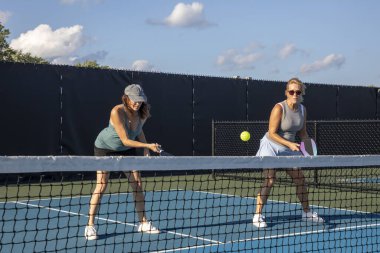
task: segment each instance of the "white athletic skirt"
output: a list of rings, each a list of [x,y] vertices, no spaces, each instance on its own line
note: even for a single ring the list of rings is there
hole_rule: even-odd
[[[256,156],[301,156],[302,154],[301,152],[297,151],[293,151],[287,147],[273,141],[269,139],[268,134],[267,132],[262,139],[260,141],[260,146]]]

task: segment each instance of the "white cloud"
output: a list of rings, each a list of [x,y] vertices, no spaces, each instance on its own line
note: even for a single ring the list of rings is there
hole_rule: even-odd
[[[73,65],[78,62],[78,59],[80,59],[76,56],[61,56],[63,57],[58,57],[53,59],[50,63],[52,64],[63,65]]]
[[[1,11],[0,9],[0,22],[1,24],[5,24],[9,19],[11,17],[12,13],[8,11]]]
[[[156,71],[154,66],[151,64],[146,60],[137,60],[135,61],[134,61],[131,68],[132,70],[141,71]]]
[[[287,43],[280,49],[278,53],[278,57],[281,59],[286,59],[292,55],[297,54],[301,54],[305,56],[309,56],[309,53],[306,51],[297,47],[295,44],[291,43]]]
[[[279,52],[279,56],[281,59],[285,59],[289,56],[297,51],[297,49],[295,45],[290,43],[289,43],[285,45],[283,45],[285,46],[281,48]]]
[[[206,20],[203,13],[204,8],[202,3],[197,2],[190,3],[192,4],[179,3],[175,6],[171,14],[162,21],[158,21],[148,20],[147,22],[151,24],[155,24],[164,25],[175,27],[191,27],[202,28],[214,25]]]
[[[85,40],[83,34],[83,27],[79,25],[75,25],[71,27],[67,27],[56,29],[58,30],[53,31],[49,25],[45,24],[41,24],[34,29],[21,34],[18,38],[12,40],[10,45],[13,49],[20,50],[27,53],[47,59],[52,59],[54,58],[68,56],[77,50],[85,44]]]
[[[254,52],[258,49],[263,47],[262,46],[254,43],[246,47],[241,50],[235,49],[230,49],[226,51],[217,57],[216,64],[226,70],[232,70],[251,69],[255,69],[253,64],[263,57],[262,53]]]
[[[344,64],[346,59],[343,55],[339,54],[331,54],[327,56],[320,60],[318,60],[310,64],[306,64],[302,65],[300,70],[301,72],[306,74],[308,73],[320,71],[326,69],[332,68],[334,67],[339,68]]]

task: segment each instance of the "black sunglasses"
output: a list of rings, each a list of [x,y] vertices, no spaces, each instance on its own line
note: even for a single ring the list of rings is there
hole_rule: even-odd
[[[292,96],[295,94],[298,96],[302,94],[302,91],[298,90],[294,91],[296,90],[289,90],[288,93]]]

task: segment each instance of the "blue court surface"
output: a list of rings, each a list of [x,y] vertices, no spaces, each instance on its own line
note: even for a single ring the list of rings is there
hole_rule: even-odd
[[[282,202],[269,201],[265,208],[269,228],[259,230],[251,224],[255,206],[255,199],[207,192],[174,190],[167,191],[146,192],[147,215],[161,231],[161,234],[150,235],[136,232],[137,221],[131,194],[115,194],[105,195],[96,221],[99,236],[98,240],[86,241],[83,235],[88,216],[89,196],[74,196],[70,198],[60,198],[5,202],[0,203],[0,216],[3,222],[0,226],[0,253],[14,252],[121,252],[283,252],[380,252],[380,215],[355,211],[314,206],[313,210],[318,212],[326,221],[325,225],[301,221],[301,205]]]

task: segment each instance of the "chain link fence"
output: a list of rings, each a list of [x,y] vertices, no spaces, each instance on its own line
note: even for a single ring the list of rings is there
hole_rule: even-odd
[[[342,121],[307,121],[307,128],[308,134],[316,141],[318,148],[318,155],[371,155],[380,154],[380,120],[346,120]],[[213,121],[212,126],[212,154],[216,156],[254,156],[259,148],[260,140],[268,130],[268,121]],[[343,188],[356,189],[362,191],[380,191],[380,174],[378,168],[359,167],[361,168],[317,168],[310,170],[305,170],[304,173],[308,184],[317,187],[326,186],[336,188]],[[261,171],[243,170],[237,171],[213,171],[214,177],[236,177],[240,179],[253,180],[263,180]],[[279,183],[289,183],[290,181],[285,172],[280,170],[276,176]],[[247,130],[251,135],[250,141],[245,142],[240,139],[240,133]]]

